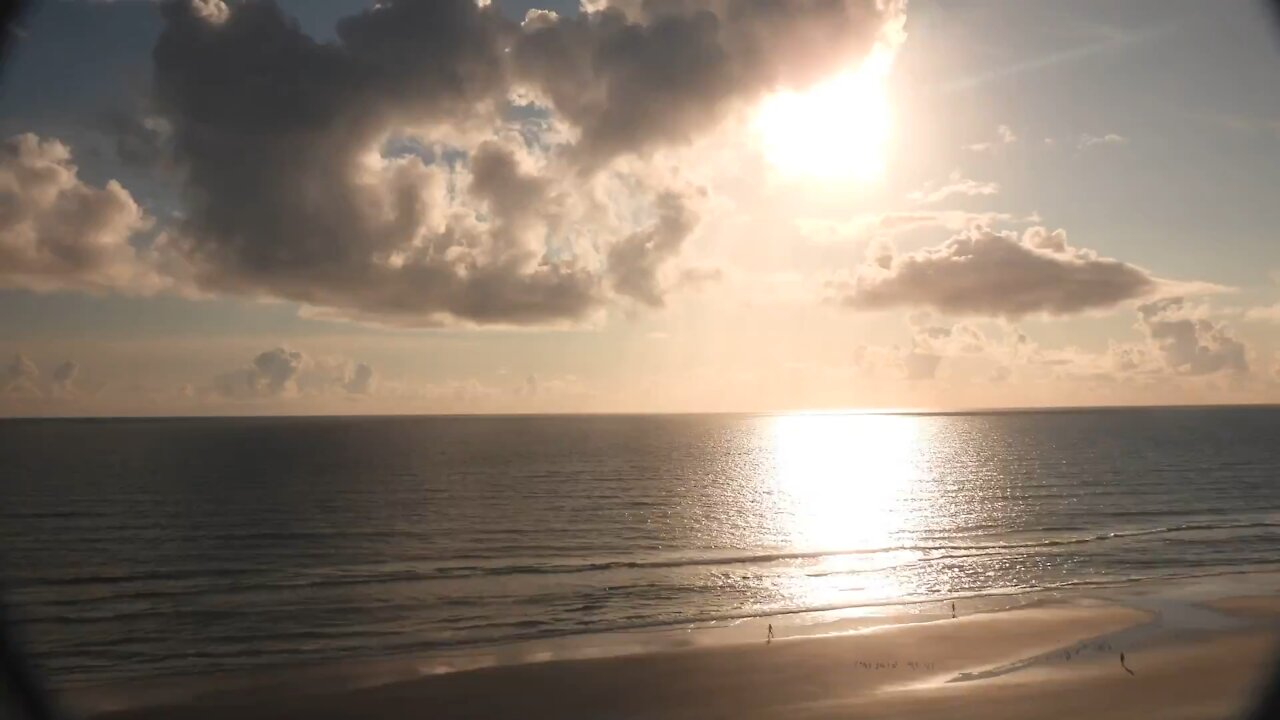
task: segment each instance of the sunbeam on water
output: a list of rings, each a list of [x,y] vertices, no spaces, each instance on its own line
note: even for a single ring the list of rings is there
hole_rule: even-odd
[[[818,414],[782,416],[773,420],[773,474],[769,479],[775,488],[779,515],[784,518],[791,544],[797,549],[838,551],[843,554],[824,557],[804,575],[796,602],[820,606],[837,603],[849,581],[842,574],[873,568],[885,562],[886,557],[877,557],[873,551],[894,549],[909,529],[911,506],[907,500],[920,491],[923,448],[917,418],[906,416]],[[883,573],[875,578],[874,587],[862,587],[861,596],[891,596],[900,591],[891,574]],[[907,560],[899,554],[892,562]]]
[[[900,501],[914,490],[920,479],[920,440],[915,417],[859,415],[796,415],[776,418],[773,425],[774,481],[780,496],[780,510],[788,519],[794,544],[807,549],[827,548],[870,549],[890,546],[894,535],[903,528],[903,508]]]

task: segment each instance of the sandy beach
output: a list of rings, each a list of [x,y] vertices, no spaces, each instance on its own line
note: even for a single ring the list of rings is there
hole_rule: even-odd
[[[1220,629],[1161,629],[1153,613],[1112,604],[1054,605],[979,614],[953,619],[889,626],[835,636],[788,638],[782,622],[775,642],[698,648],[641,655],[503,666],[434,675],[363,689],[282,694],[264,690],[208,696],[190,705],[134,709],[98,715],[104,720],[205,719],[508,718],[1062,718],[1221,718],[1248,709],[1268,671],[1279,638],[1271,622],[1280,604],[1272,597],[1226,599],[1214,605],[1227,623]]]

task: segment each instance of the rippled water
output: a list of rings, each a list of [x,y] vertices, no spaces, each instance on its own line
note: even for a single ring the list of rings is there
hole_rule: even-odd
[[[0,552],[14,616],[53,682],[64,685],[394,654],[415,654],[529,638],[614,631],[819,608],[867,607],[1069,587],[1116,586],[1152,578],[1205,577],[1280,569],[1280,409],[1183,409],[924,416],[882,415],[9,421],[0,423]]]

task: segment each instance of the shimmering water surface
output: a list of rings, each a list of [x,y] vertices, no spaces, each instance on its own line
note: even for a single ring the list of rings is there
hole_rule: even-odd
[[[437,652],[535,638],[628,631],[810,609],[860,608],[1139,583],[1164,578],[1217,578],[1280,570],[1280,409],[1133,410],[965,415],[868,415],[0,421],[0,551],[12,614],[41,666],[58,685]]]

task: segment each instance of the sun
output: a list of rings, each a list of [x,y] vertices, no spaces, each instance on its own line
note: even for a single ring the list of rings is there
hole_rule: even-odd
[[[857,68],[827,79],[802,92],[785,91],[768,97],[760,106],[755,123],[765,156],[773,167],[786,176],[831,181],[873,182],[883,175],[891,126],[891,116],[886,85],[893,57],[890,52],[878,48]]]

